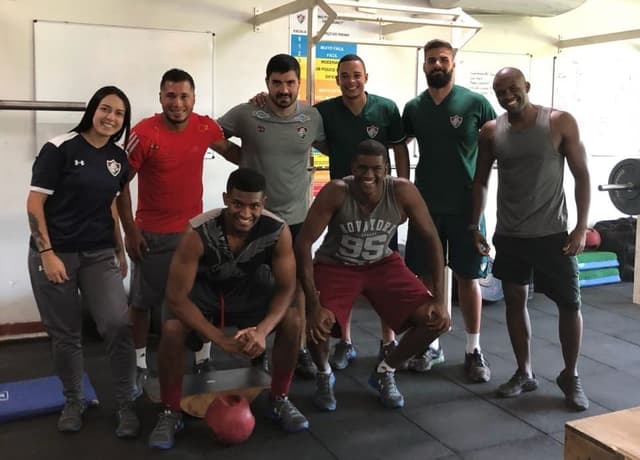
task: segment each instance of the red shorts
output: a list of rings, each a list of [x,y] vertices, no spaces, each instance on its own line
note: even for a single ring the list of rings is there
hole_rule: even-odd
[[[345,328],[353,305],[359,295],[365,296],[383,321],[397,333],[401,333],[409,327],[408,319],[419,306],[426,304],[432,295],[424,285],[406,266],[402,258],[395,251],[393,254],[374,264],[360,266],[344,265],[336,265],[318,262],[314,266],[314,278],[321,305],[334,313],[337,323],[342,331]],[[339,337],[341,333],[334,328],[332,335]]]

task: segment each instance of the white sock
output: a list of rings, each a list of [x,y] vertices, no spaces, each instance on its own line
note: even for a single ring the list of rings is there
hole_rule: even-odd
[[[378,373],[395,372],[395,368],[393,368],[385,361],[387,360],[382,360],[378,365],[377,370],[376,370]]]
[[[466,347],[466,353],[470,353],[469,354],[473,353],[476,348],[479,352],[481,351],[480,344],[480,334],[478,333],[474,334],[468,333],[466,333],[466,340],[467,338]]]
[[[384,341],[382,346],[387,347],[392,344],[398,345],[397,344],[399,343],[394,339],[393,339],[390,341],[385,343]]]
[[[211,347],[211,342],[206,342],[199,351],[195,352],[195,364],[199,364],[209,359],[210,359]]]
[[[437,338],[428,346],[431,348],[436,350],[439,349],[440,345],[439,342],[439,338]]]
[[[136,363],[137,367],[145,369],[147,368],[146,355],[146,347],[141,347],[143,348],[137,348],[136,351]]]

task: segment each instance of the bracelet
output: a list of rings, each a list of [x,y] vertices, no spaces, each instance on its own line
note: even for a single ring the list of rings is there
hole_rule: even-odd
[[[50,247],[39,251],[38,250],[39,254],[42,254],[49,251],[53,251],[53,249],[54,248]]]
[[[470,224],[467,228],[468,231],[479,231],[480,229],[478,224]]]

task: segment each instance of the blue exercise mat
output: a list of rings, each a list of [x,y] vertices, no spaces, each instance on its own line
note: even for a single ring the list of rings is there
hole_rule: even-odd
[[[0,383],[0,423],[17,419],[58,412],[62,410],[65,400],[62,391],[62,383],[56,375],[42,378],[13,382]],[[88,376],[83,374],[83,385],[84,397],[89,406],[95,406],[99,404],[97,396]]]

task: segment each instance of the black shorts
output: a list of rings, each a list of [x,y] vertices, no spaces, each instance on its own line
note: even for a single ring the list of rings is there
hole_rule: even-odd
[[[504,283],[523,285],[530,284],[533,280],[536,291],[542,292],[552,300],[561,308],[572,310],[579,310],[581,303],[577,262],[576,257],[563,254],[562,248],[566,243],[568,235],[563,232],[542,237],[530,238],[522,238],[499,235],[494,235],[493,240],[496,252],[496,256],[493,265],[493,275]]]

